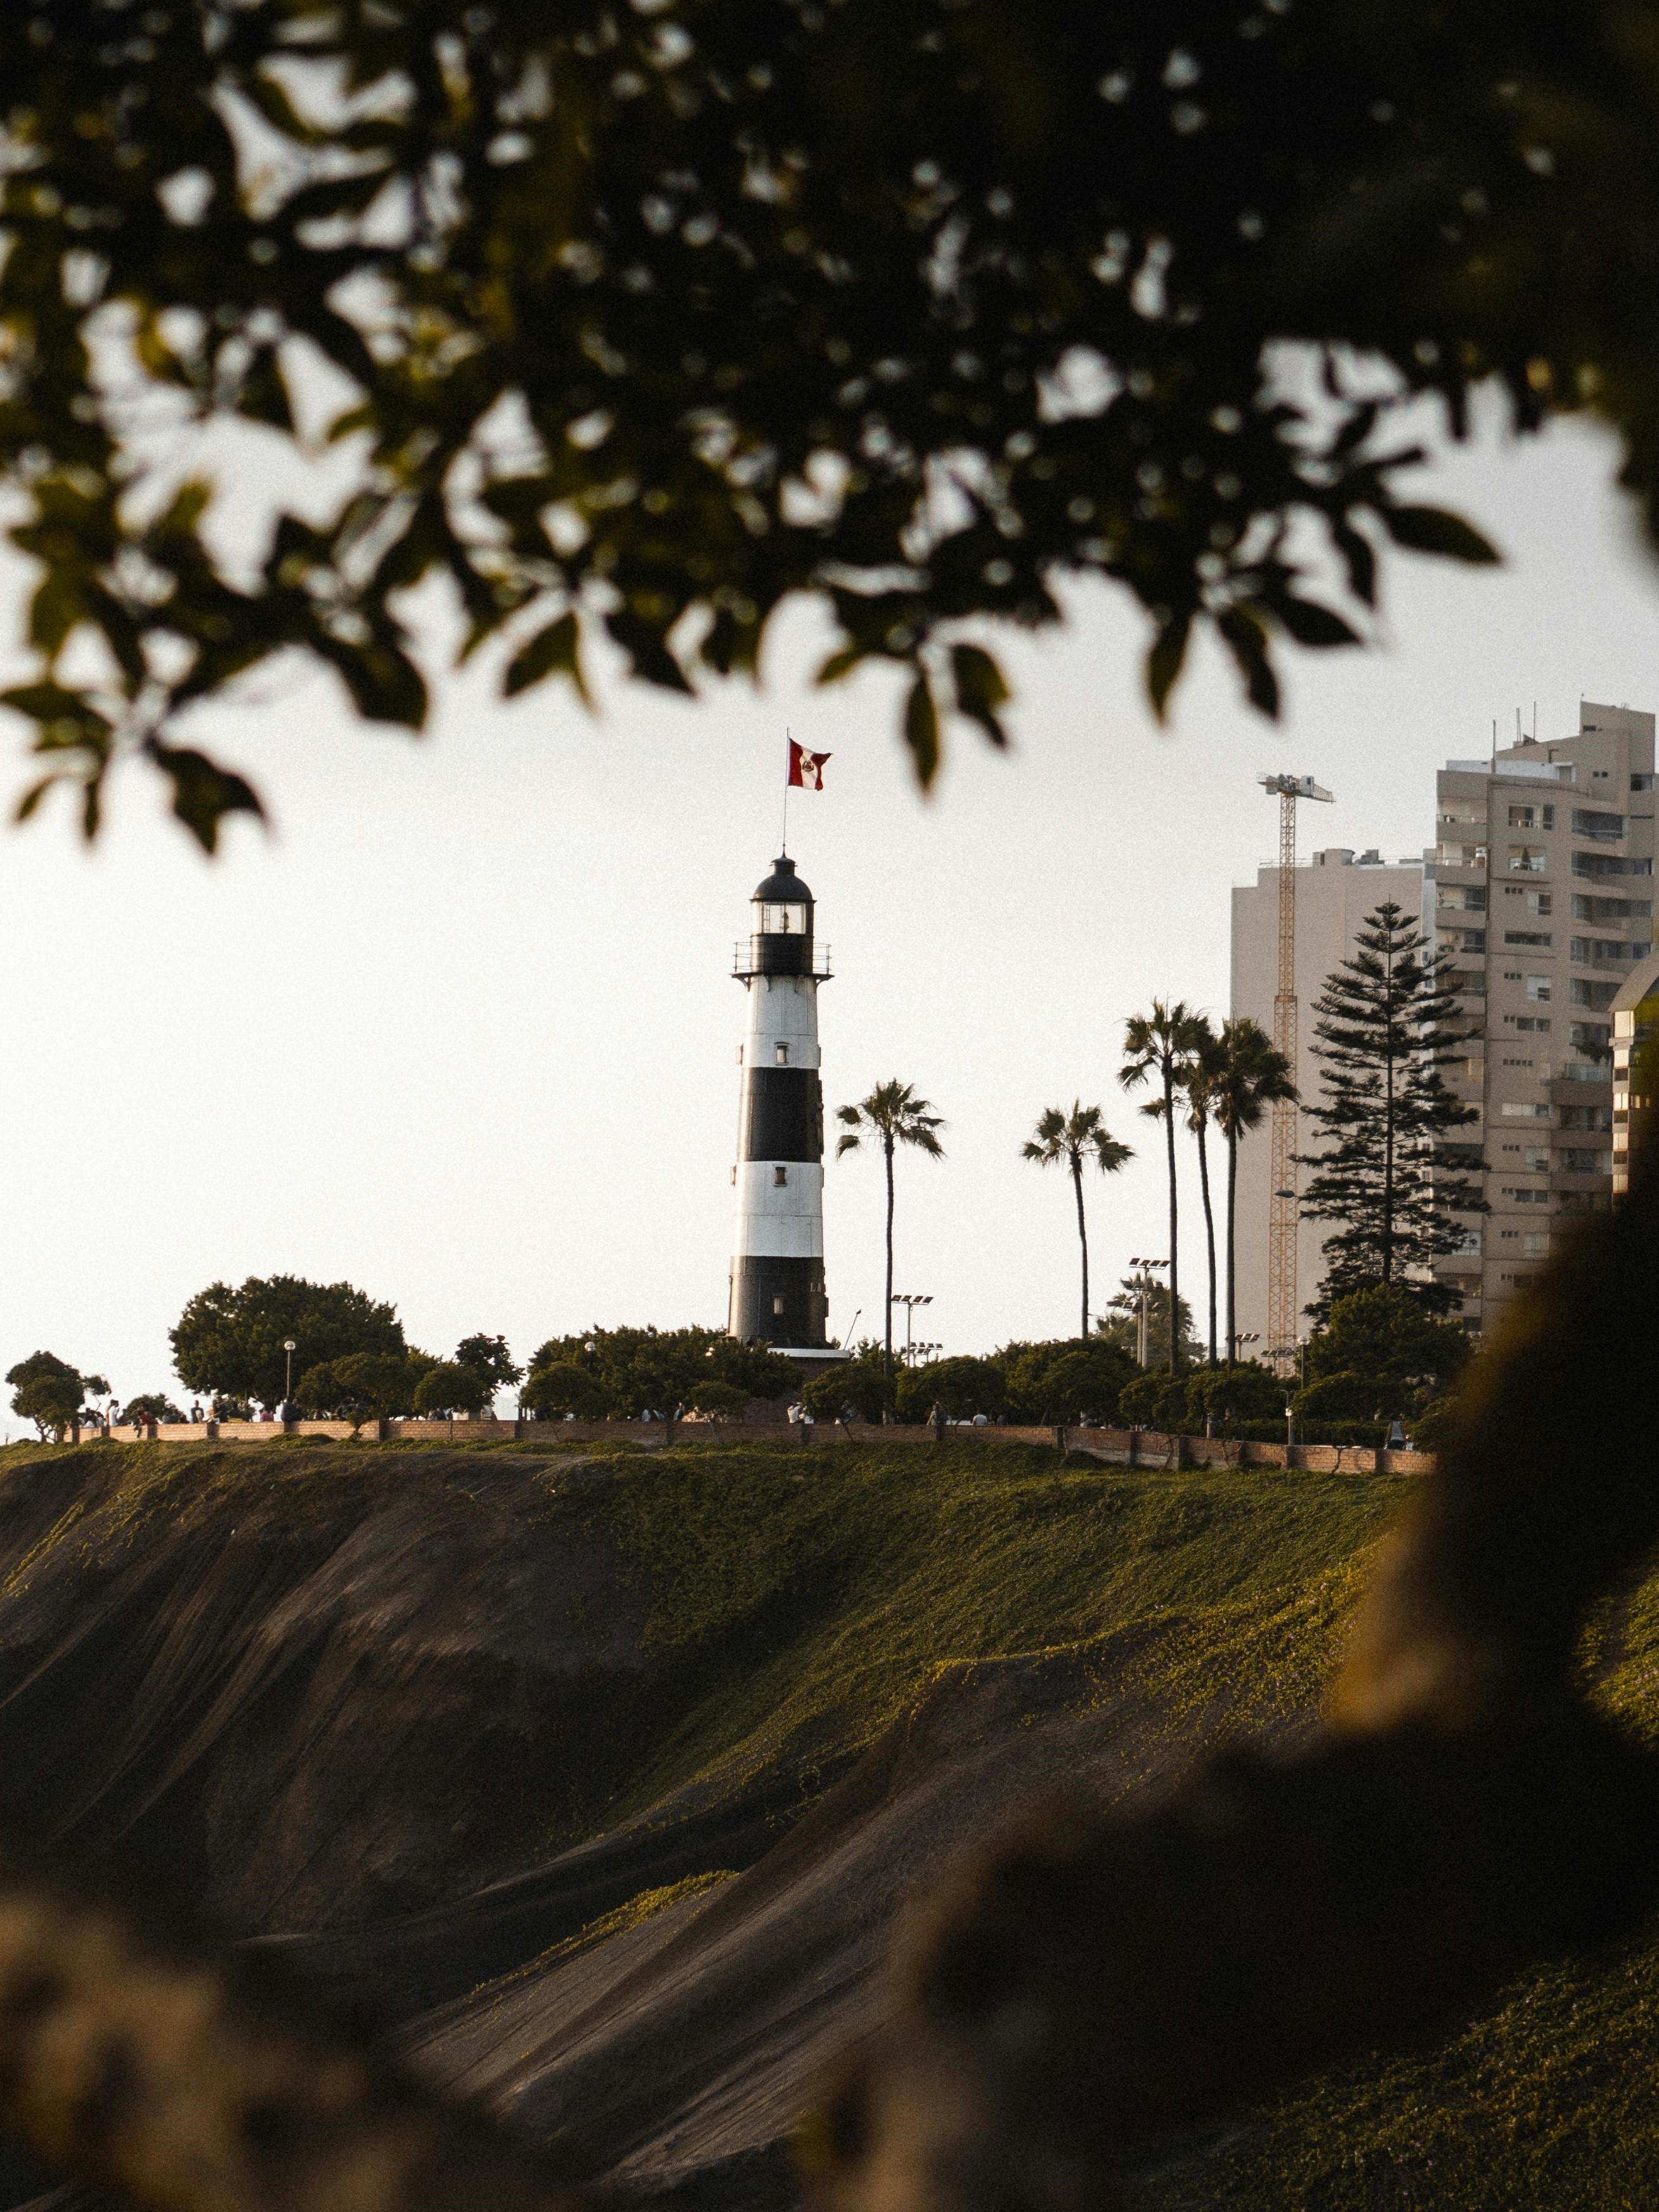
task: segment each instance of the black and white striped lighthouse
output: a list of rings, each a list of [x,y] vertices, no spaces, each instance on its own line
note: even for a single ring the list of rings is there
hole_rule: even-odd
[[[741,1052],[742,1079],[729,1316],[730,1335],[803,1352],[826,1347],[827,1305],[823,1241],[823,1121],[817,1008],[817,987],[830,975],[827,954],[815,946],[813,896],[786,855],[751,896],[751,934],[738,951],[733,969],[748,993],[746,1034]]]

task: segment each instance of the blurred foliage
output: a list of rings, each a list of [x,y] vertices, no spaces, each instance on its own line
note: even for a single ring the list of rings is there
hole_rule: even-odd
[[[1109,577],[1146,611],[1150,694],[1161,710],[1199,623],[1215,630],[1258,707],[1275,709],[1274,641],[1335,647],[1369,631],[1388,544],[1475,562],[1494,556],[1467,523],[1410,501],[1399,481],[1437,419],[1460,433],[1475,384],[1495,380],[1516,427],[1594,407],[1623,437],[1626,481],[1652,514],[1659,476],[1659,289],[1651,282],[1659,173],[1659,19],[1651,3],[1291,0],[903,0],[879,9],[804,0],[17,0],[0,13],[0,461],[14,544],[37,566],[27,633],[35,666],[5,697],[33,726],[42,772],[22,811],[58,777],[78,787],[90,834],[112,762],[142,751],[170,779],[176,813],[205,846],[257,796],[181,737],[183,711],[290,649],[333,667],[362,715],[419,727],[428,703],[399,594],[435,574],[453,586],[465,654],[489,645],[509,697],[556,676],[581,691],[583,631],[601,626],[645,679],[684,692],[699,672],[753,672],[771,613],[804,592],[834,619],[825,682],[873,659],[904,672],[902,728],[925,783],[952,714],[1002,743],[1007,689],[982,627],[1056,621],[1069,579]],[[332,466],[234,560],[223,549],[189,433],[234,416]],[[1401,426],[1399,409],[1426,392],[1444,414]],[[1313,375],[1274,374],[1288,341]]]
[[[729,1412],[732,1402],[725,1392],[740,1392],[743,1402],[794,1396],[798,1376],[794,1364],[760,1345],[741,1343],[716,1330],[696,1328],[664,1331],[654,1328],[599,1329],[546,1341],[533,1353],[520,1401],[526,1411],[540,1418],[637,1419],[647,1413],[665,1419],[702,1404],[706,1412]],[[711,1401],[707,1395],[708,1386],[724,1386]]]

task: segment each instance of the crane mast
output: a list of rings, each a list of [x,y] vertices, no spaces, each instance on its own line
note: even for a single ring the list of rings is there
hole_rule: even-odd
[[[1298,1214],[1296,1152],[1297,1105],[1294,1100],[1277,1100],[1272,1108],[1267,1354],[1281,1375],[1294,1369],[1297,1346]],[[1273,1021],[1273,1043],[1286,1061],[1293,1081],[1297,1070],[1298,1006],[1296,988],[1296,895],[1297,804],[1303,799],[1330,803],[1333,795],[1309,777],[1282,775],[1258,778],[1267,793],[1279,798],[1277,976]]]

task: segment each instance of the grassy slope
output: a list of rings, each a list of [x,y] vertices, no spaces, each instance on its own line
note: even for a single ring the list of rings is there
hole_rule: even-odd
[[[1650,1939],[1604,1960],[1576,1962],[1525,1978],[1464,2032],[1425,2056],[1342,2069],[1310,2082],[1188,2166],[1172,2170],[1144,2196],[1149,2212],[1380,2212],[1404,2206],[1491,2212],[1650,2212],[1659,2188],[1659,1944]],[[1659,1738],[1659,1579],[1650,1578],[1626,1607],[1609,1608],[1588,1637],[1584,1663],[1600,1676],[1599,1700],[1651,1744]]]
[[[1193,1473],[1181,1477],[1061,1469],[1050,1451],[925,1448],[687,1451],[633,1462],[595,1492],[589,1510],[604,1518],[649,1589],[647,1641],[666,1651],[720,1655],[704,1693],[640,1771],[626,1810],[691,1779],[726,1790],[765,1767],[795,1762],[805,1779],[863,1747],[905,1707],[939,1665],[1153,1630],[1130,1664],[1140,1686],[1168,1701],[1172,1719],[1211,1697],[1219,1674],[1241,1674],[1249,1702],[1265,1715],[1289,1711],[1316,1697],[1329,1661],[1331,1630],[1352,1594],[1355,1555],[1374,1536],[1395,1486],[1300,1474]],[[1121,1677],[1124,1660],[1106,1646],[1101,1660]]]
[[[763,1761],[852,1747],[877,1731],[939,1662],[1115,1635],[1141,1623],[1158,1630],[1127,1663],[1166,1704],[1174,1729],[1229,1677],[1264,1721],[1315,1701],[1393,1485],[1308,1476],[1071,1474],[1042,1453],[979,1452],[935,1462],[912,1449],[863,1454],[833,1481],[778,1482],[779,1465],[757,1452],[677,1455],[640,1466],[600,1509],[649,1580],[652,1635],[688,1648],[782,1601],[796,1616],[786,1646],[718,1681],[640,1778],[642,1796],[696,1771],[726,1783]],[[1642,1945],[1609,1962],[1551,1970],[1527,1980],[1460,2036],[1424,2057],[1351,2069],[1312,2083],[1145,2190],[1148,2212],[1377,2212],[1407,2206],[1466,2212],[1647,2212],[1659,2171],[1659,1950]],[[1606,1668],[1604,1700],[1635,1725],[1659,1735],[1659,1583],[1650,1583],[1586,1656]],[[1122,1678],[1109,1643],[1102,1657]]]
[[[551,1527],[566,1514],[600,1522],[617,1539],[627,1577],[647,1601],[646,1638],[681,1686],[626,1762],[600,1826],[683,1788],[718,1797],[754,1777],[794,1773],[808,1796],[909,1704],[939,1664],[1066,1644],[1094,1645],[1103,1695],[1128,1682],[1160,1699],[1174,1738],[1224,1683],[1263,1720],[1308,1711],[1330,1666],[1335,1637],[1395,1486],[1384,1481],[1262,1473],[1165,1474],[1060,1469],[1051,1454],[1012,1447],[806,1450],[778,1443],[620,1456],[564,1488],[556,1460],[526,1466],[526,1480],[548,1493]],[[1410,2061],[1352,2069],[1315,2083],[1146,2184],[1147,2212],[1376,2212],[1404,2205],[1463,2212],[1620,2212],[1652,2203],[1659,2146],[1653,2083],[1659,2051],[1659,1955],[1640,1948],[1602,1966],[1582,1965],[1534,1977],[1441,2050]],[[1650,1584],[1591,1639],[1607,1702],[1652,1731],[1659,1670],[1659,1585]],[[244,1461],[217,1455],[209,1488],[226,1502],[277,1472],[296,1515],[333,1514],[346,1467],[337,1448],[318,1460],[315,1494],[301,1450],[270,1445]],[[125,1479],[134,1529],[201,1496],[202,1462],[190,1450],[133,1450]],[[45,1542],[76,1542],[71,1513]],[[364,1449],[362,1461],[386,1470],[396,1456]]]

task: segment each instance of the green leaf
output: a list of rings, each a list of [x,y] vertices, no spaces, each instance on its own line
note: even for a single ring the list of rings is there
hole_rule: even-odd
[[[1333,525],[1333,535],[1345,563],[1349,587],[1357,598],[1368,605],[1376,605],[1376,555],[1369,542],[1357,528],[1340,520]]]
[[[1008,738],[995,710],[1008,702],[1010,692],[997,661],[984,649],[971,644],[957,644],[951,648],[951,669],[957,711],[981,726],[994,745],[1005,748]]]
[[[903,729],[904,739],[911,753],[918,782],[924,792],[929,789],[938,769],[939,757],[939,722],[937,709],[926,670],[918,670],[907,701]]]
[[[1479,566],[1499,563],[1502,556],[1488,540],[1461,517],[1439,508],[1417,506],[1382,506],[1376,512],[1393,540],[1402,547]]]
[[[623,608],[605,616],[606,628],[616,641],[629,653],[635,673],[660,687],[695,696],[694,690],[667,646],[662,629]]]
[[[1165,720],[1168,698],[1182,669],[1190,631],[1191,610],[1184,609],[1169,617],[1161,627],[1148,655],[1146,680],[1149,697],[1158,721]]]
[[[274,347],[260,348],[241,383],[237,397],[237,410],[244,417],[264,422],[291,434],[295,426],[285,381]]]
[[[514,655],[504,673],[503,695],[513,698],[556,672],[568,678],[584,703],[591,708],[592,702],[580,665],[580,629],[577,617],[573,610],[563,614],[539,631]]]
[[[198,751],[153,741],[144,749],[173,782],[173,813],[192,833],[208,854],[216,853],[220,823],[229,814],[246,811],[263,822],[265,811],[255,791],[240,775],[223,769]],[[87,829],[88,838],[95,832],[95,817]]]
[[[1217,617],[1217,629],[1227,644],[1244,678],[1251,703],[1269,718],[1278,718],[1280,691],[1268,657],[1268,636],[1260,617],[1248,606],[1237,603]]]
[[[859,665],[866,656],[866,647],[850,644],[827,656],[817,671],[814,680],[818,686],[828,686],[842,680]]]
[[[83,588],[85,571],[58,568],[49,572],[42,580],[31,603],[29,623],[30,642],[50,660],[57,657],[69,635],[87,612]]]
[[[1273,598],[1269,604],[1273,615],[1297,641],[1310,647],[1327,648],[1361,643],[1358,634],[1339,614],[1316,603],[1302,600],[1288,595]]]
[[[428,702],[426,688],[418,670],[401,650],[383,640],[360,645],[325,635],[313,640],[314,649],[339,671],[360,713],[368,720],[398,723],[416,730],[423,726]]]

